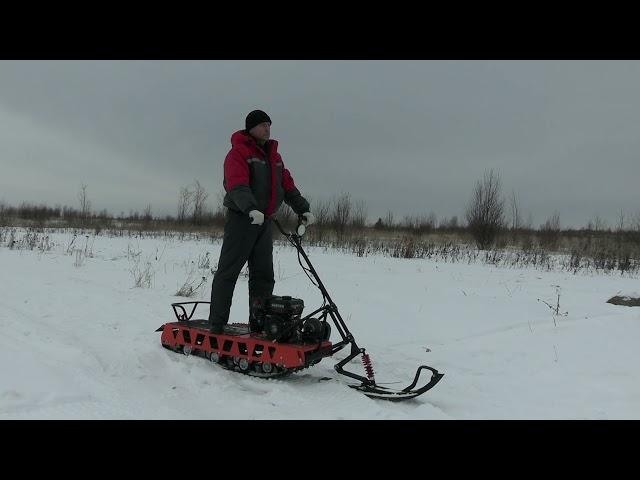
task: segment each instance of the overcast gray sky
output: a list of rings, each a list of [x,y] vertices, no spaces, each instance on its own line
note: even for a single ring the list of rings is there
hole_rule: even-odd
[[[327,199],[347,191],[354,200],[365,200],[371,221],[391,210],[396,217],[433,212],[439,217],[457,215],[461,220],[474,184],[489,167],[500,171],[505,195],[515,189],[525,218],[531,213],[536,227],[557,210],[562,226],[583,226],[596,215],[613,225],[622,208],[628,216],[640,212],[638,185],[640,172],[640,61],[249,61],[0,61],[0,201],[16,205],[22,201],[77,206],[77,191],[84,182],[94,210],[106,209],[115,214],[152,205],[153,214],[175,214],[179,188],[198,179],[210,193],[210,207],[222,192],[223,164],[233,132],[244,127],[245,114],[258,107],[272,116],[272,137],[280,141],[280,151],[301,192],[310,199]]]

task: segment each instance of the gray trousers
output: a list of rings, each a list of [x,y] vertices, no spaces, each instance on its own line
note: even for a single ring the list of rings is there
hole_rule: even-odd
[[[256,298],[263,299],[272,295],[275,282],[274,278],[272,252],[273,246],[271,220],[266,219],[262,225],[252,225],[249,216],[232,210],[228,210],[224,231],[223,243],[217,270],[213,279],[209,320],[210,325],[223,325],[228,323],[233,294],[238,277],[244,265],[248,262],[249,272],[249,306]]]

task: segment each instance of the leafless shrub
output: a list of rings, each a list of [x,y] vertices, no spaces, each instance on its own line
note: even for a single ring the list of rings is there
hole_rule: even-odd
[[[344,236],[351,219],[352,204],[350,196],[348,193],[344,193],[333,200],[333,209],[330,215],[331,220],[330,221],[333,228],[339,237]]]
[[[322,242],[327,238],[331,225],[330,226],[331,218],[331,200],[313,199],[309,199],[310,205],[310,211],[315,215],[315,224],[307,230],[305,238],[307,242],[317,244]]]
[[[189,276],[183,284],[178,290],[175,295],[176,296],[186,297],[190,298],[196,296],[199,292],[201,290],[202,286],[206,284],[207,280],[206,276],[202,276],[201,279],[197,285],[195,285],[196,279]]]
[[[91,203],[87,195],[87,185],[82,184],[78,193],[78,198],[80,206],[80,213],[82,225],[85,225],[90,216],[91,208]]]
[[[352,216],[351,217],[351,226],[356,229],[361,229],[365,227],[367,219],[367,208],[366,203],[362,200],[358,200],[355,204]]]
[[[151,288],[153,279],[155,274],[151,261],[146,261],[142,266],[138,257],[133,262],[133,264],[130,269],[130,272],[133,278],[134,284],[134,288]]]
[[[177,219],[178,223],[185,223],[186,219],[189,215],[192,203],[193,203],[194,195],[192,191],[190,191],[188,187],[182,187],[179,192]]]
[[[483,181],[477,181],[470,201],[466,210],[466,217],[469,229],[479,249],[484,250],[491,246],[504,224],[504,201],[501,196],[501,180],[499,174],[492,169],[485,173]]]
[[[519,203],[515,190],[513,189],[509,200],[509,204],[511,216],[511,220],[510,224],[511,230],[516,231],[523,227],[522,220],[520,212]]]
[[[554,323],[554,326],[557,326],[557,318],[561,316],[567,316],[569,312],[560,312],[560,305],[561,287],[558,285],[554,285],[556,292],[557,296],[556,305],[553,305],[541,299],[537,299],[538,301],[543,303],[551,309]]]
[[[209,270],[210,268],[210,263],[209,252],[206,252],[203,256],[201,253],[198,257],[197,263],[198,269],[203,270]]]
[[[199,182],[199,181],[195,179],[194,186],[192,193],[193,197],[193,212],[192,216],[194,225],[200,225],[202,222],[206,199],[208,198],[208,194],[203,186]]]
[[[557,250],[559,245],[561,229],[560,228],[560,223],[559,212],[556,211],[540,228],[540,241],[542,246],[553,251]]]
[[[68,255],[72,255],[73,251],[74,244],[77,237],[77,233],[74,233],[66,249],[66,252]]]
[[[144,210],[142,218],[143,222],[147,223],[148,225],[153,219],[152,212],[152,208],[151,204],[147,204],[147,205]]]

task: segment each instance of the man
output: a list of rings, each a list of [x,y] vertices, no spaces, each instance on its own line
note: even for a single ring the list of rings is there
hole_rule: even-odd
[[[231,138],[232,147],[224,160],[224,186],[226,193],[222,204],[228,208],[223,243],[217,270],[212,285],[209,327],[212,333],[222,333],[228,321],[235,284],[244,264],[248,262],[249,272],[249,308],[272,295],[275,282],[274,278],[272,254],[272,222],[270,218],[284,201],[299,215],[303,215],[303,223],[308,226],[314,222],[314,217],[309,210],[309,204],[296,187],[290,172],[286,169],[278,152],[278,142],[270,139],[271,118],[262,110],[254,110],[247,115],[244,129],[234,133]],[[255,330],[258,326],[250,321],[251,328]]]

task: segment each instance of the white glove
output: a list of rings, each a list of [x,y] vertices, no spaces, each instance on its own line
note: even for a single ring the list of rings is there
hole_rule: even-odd
[[[251,224],[260,225],[262,225],[264,221],[264,214],[261,212],[257,210],[252,210],[249,212],[249,216],[252,220]]]
[[[310,212],[306,212],[302,214],[303,218],[303,224],[306,226],[308,226],[314,223],[315,223],[315,219],[314,215]]]

